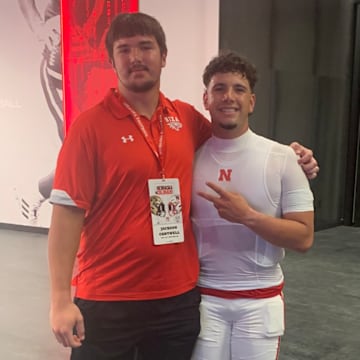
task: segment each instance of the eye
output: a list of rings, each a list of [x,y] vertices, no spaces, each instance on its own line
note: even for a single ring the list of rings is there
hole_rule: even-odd
[[[243,93],[247,92],[247,89],[245,87],[241,86],[236,86],[235,89],[236,92],[239,93]]]
[[[217,85],[213,87],[213,91],[216,92],[223,92],[224,90],[224,86],[220,85]]]
[[[242,85],[238,85],[240,86],[235,86],[234,89],[236,92],[240,94],[251,93],[251,91],[246,87]]]
[[[125,54],[129,53],[130,49],[129,47],[121,47],[117,48],[116,52],[120,54]]]
[[[140,44],[140,49],[144,51],[151,50],[155,47],[154,46],[151,42],[145,42]]]
[[[144,45],[140,47],[142,48],[140,49],[145,50],[151,50],[153,48],[152,45]]]

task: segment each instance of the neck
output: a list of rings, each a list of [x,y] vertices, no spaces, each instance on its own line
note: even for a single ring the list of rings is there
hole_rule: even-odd
[[[229,129],[225,129],[218,126],[218,127],[213,126],[213,132],[212,130],[214,136],[219,138],[226,139],[234,139],[239,137],[246,133],[249,128],[248,126],[243,127],[241,128]]]
[[[144,116],[150,119],[154,113],[158,105],[159,101],[159,88],[155,87],[145,92],[133,92],[123,89],[119,87],[119,90],[121,94],[132,108],[140,115]]]

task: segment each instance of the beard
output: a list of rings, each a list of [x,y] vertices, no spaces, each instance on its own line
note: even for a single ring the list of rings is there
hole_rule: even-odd
[[[223,129],[228,130],[232,130],[236,128],[237,126],[237,124],[236,123],[228,124],[224,124],[220,123],[219,126],[220,127]]]
[[[156,86],[157,82],[157,81],[151,78],[146,80],[136,79],[131,80],[127,79],[122,79],[118,72],[117,73],[116,71],[118,80],[121,82],[122,86],[128,90],[128,91],[136,93],[141,93],[146,92],[152,89],[152,88]],[[144,67],[142,70],[147,71],[149,70]],[[132,71],[129,71],[129,75],[130,75]]]
[[[124,84],[125,87],[129,90],[133,92],[138,93],[146,92],[152,89],[155,85],[155,81],[151,80],[148,80],[148,81],[137,84],[137,83]]]

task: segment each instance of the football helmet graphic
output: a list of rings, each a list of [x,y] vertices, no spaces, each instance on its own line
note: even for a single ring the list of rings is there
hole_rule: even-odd
[[[160,197],[156,195],[154,195],[150,197],[150,201],[151,213],[157,216],[159,216],[164,217],[166,214],[165,209],[165,205]]]

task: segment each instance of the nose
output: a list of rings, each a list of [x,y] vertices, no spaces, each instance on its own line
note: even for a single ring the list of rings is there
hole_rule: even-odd
[[[129,58],[130,56],[130,61],[133,62],[139,62],[140,60],[140,49],[136,47],[132,47],[134,48],[131,48]]]
[[[223,101],[233,101],[234,97],[234,93],[232,89],[230,88],[226,90],[225,90],[223,94]]]

